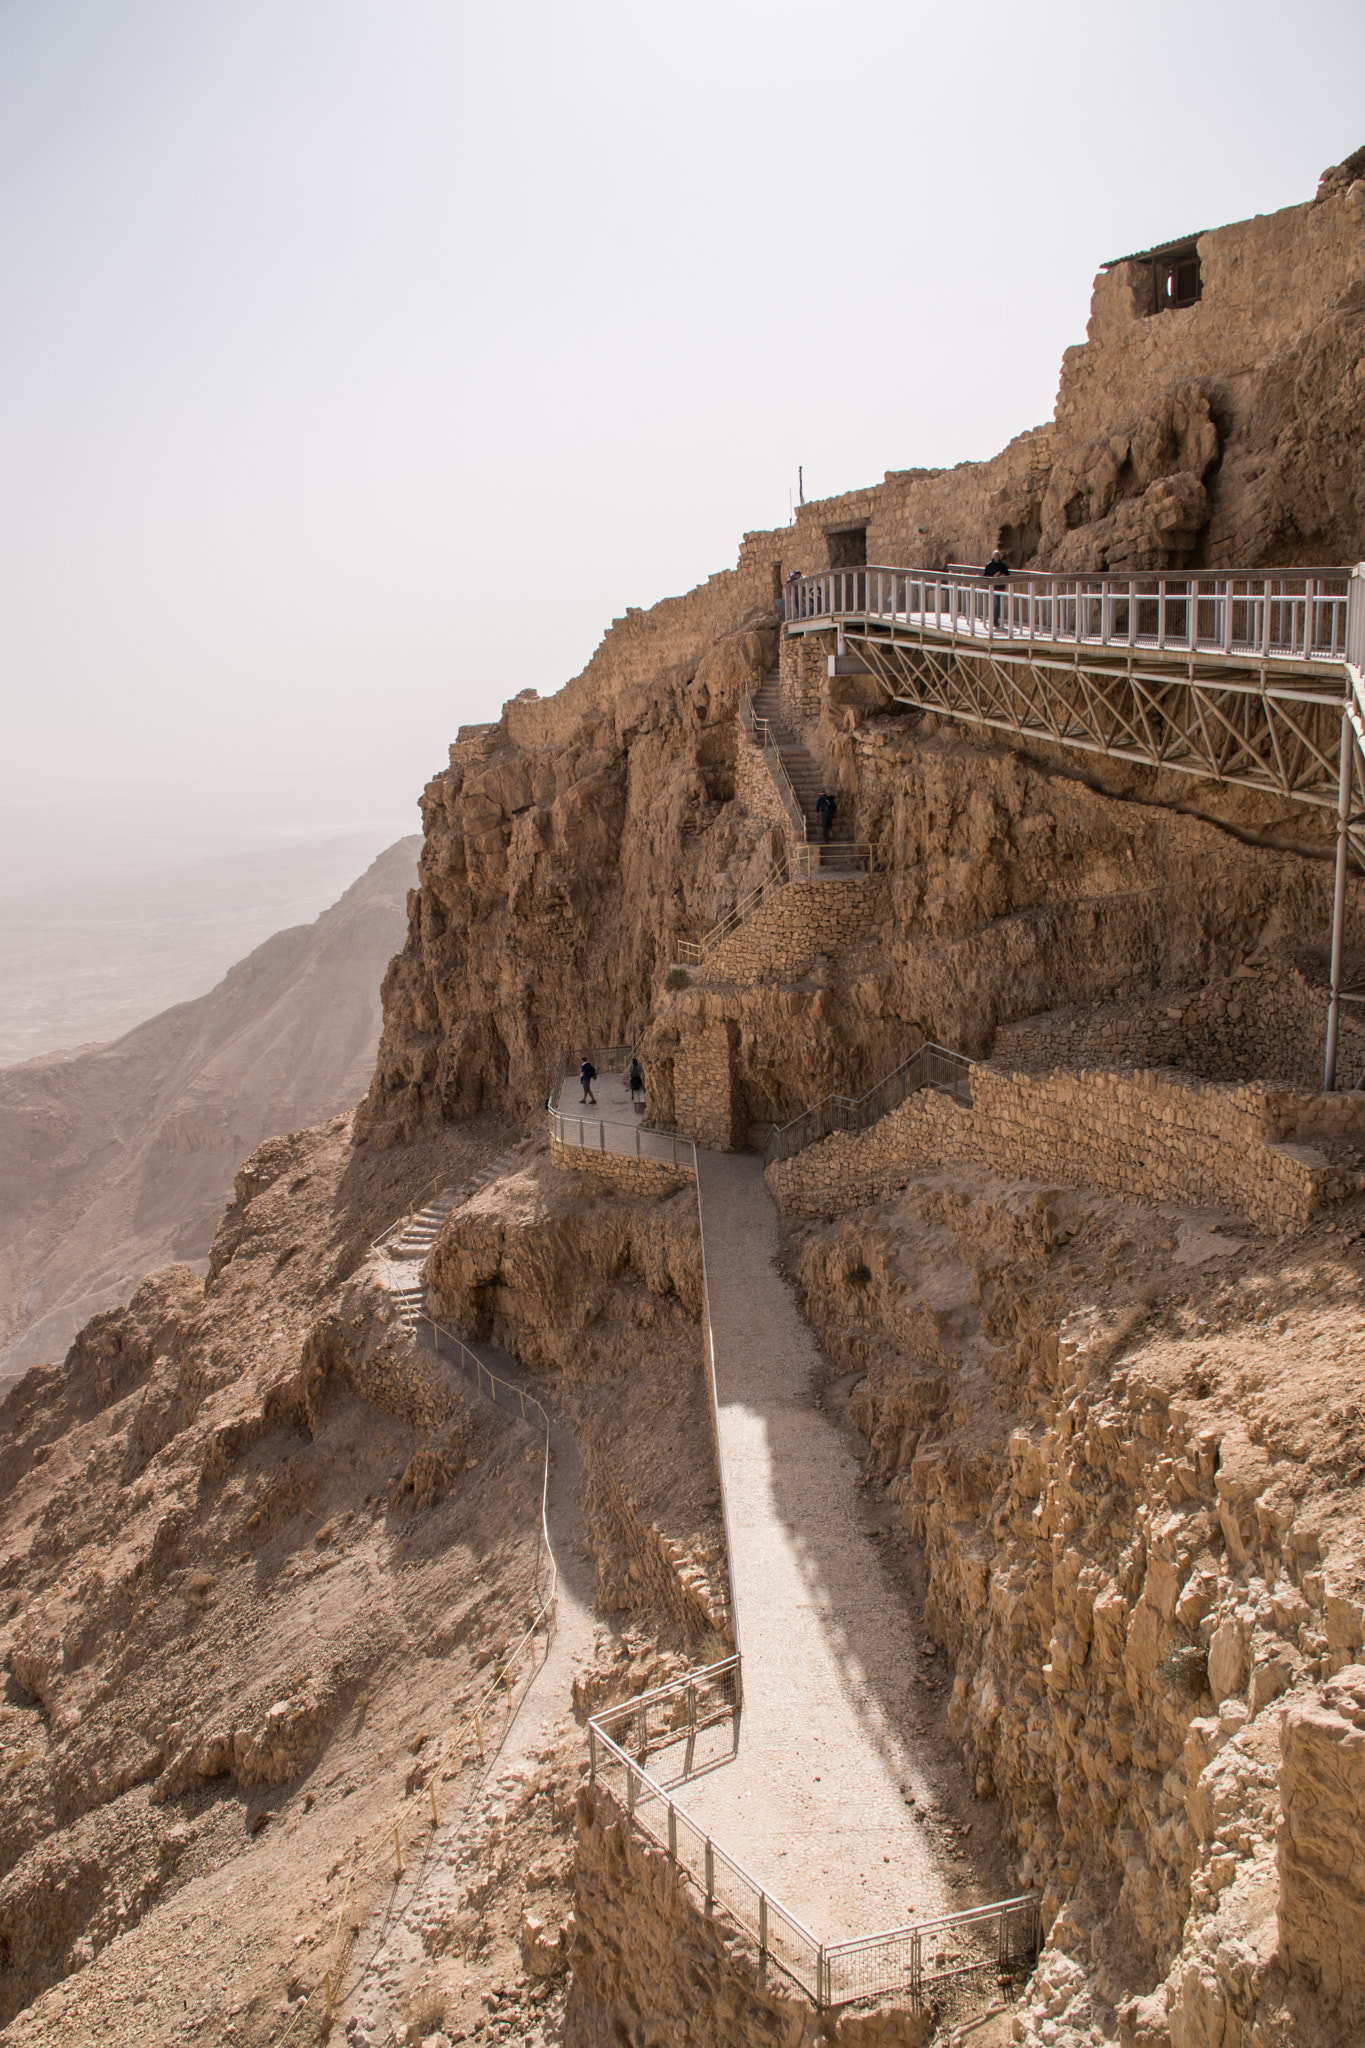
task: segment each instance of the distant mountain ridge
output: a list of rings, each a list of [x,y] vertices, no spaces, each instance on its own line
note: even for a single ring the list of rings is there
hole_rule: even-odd
[[[0,1384],[39,1360],[58,1359],[89,1316],[126,1297],[145,1273],[175,1260],[203,1260],[241,1159],[267,1136],[317,1123],[355,1104],[369,1083],[381,1025],[380,986],[389,959],[401,948],[420,839],[413,835],[388,848],[315,922],[279,931],[238,962],[207,995],[165,1010],[110,1044],[44,1055],[0,1072]]]

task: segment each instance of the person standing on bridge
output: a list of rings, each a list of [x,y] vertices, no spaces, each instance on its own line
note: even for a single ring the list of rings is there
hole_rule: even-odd
[[[581,1102],[596,1105],[596,1099],[592,1092],[592,1083],[597,1077],[597,1071],[589,1059],[585,1056],[580,1067],[580,1079],[582,1086]]]
[[[633,1055],[628,1065],[626,1076],[632,1107],[641,1108],[644,1091],[644,1074],[639,1058]],[[641,1102],[637,1103],[637,1096],[641,1098]]]
[[[1003,552],[998,546],[994,551],[990,561],[982,571],[983,578],[988,580],[1007,579],[1011,573]],[[997,582],[993,609],[994,623],[997,627],[1001,623],[1002,603],[998,582]]]
[[[815,806],[816,814],[821,820],[824,844],[829,844],[837,809],[837,798],[831,793],[822,789]]]

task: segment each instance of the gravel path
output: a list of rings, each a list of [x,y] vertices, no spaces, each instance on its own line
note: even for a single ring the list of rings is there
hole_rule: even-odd
[[[834,1424],[812,1405],[820,1353],[777,1266],[778,1222],[757,1157],[699,1152],[702,1208],[733,1570],[746,1693],[740,1747],[734,1763],[687,1786],[680,1803],[820,1938],[838,1940],[959,1909],[943,1864],[901,1792],[930,1798],[933,1789],[897,1738],[919,1664],[910,1621],[866,1530],[857,1466]]]
[[[387,1907],[380,1928],[371,1927],[359,1946],[365,1958],[361,1980],[345,2000],[349,2039],[358,2044],[393,2040],[402,2030],[402,2017],[432,1953],[441,1953],[442,1937],[489,1832],[505,1814],[513,1773],[533,1774],[538,1756],[572,1729],[572,1689],[575,1673],[592,1655],[596,1574],[584,1541],[582,1459],[571,1428],[552,1418],[552,1451],[546,1516],[550,1541],[558,1565],[557,1623],[544,1660],[522,1694],[514,1716],[477,1781],[433,1837],[429,1853],[413,1866]],[[525,1374],[495,1345],[468,1346],[492,1372],[525,1384]],[[452,1378],[465,1389],[472,1385],[446,1359]]]

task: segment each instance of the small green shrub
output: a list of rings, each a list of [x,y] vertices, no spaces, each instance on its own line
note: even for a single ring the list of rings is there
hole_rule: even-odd
[[[690,986],[690,979],[686,971],[679,967],[672,967],[665,976],[663,985],[666,991],[674,991]]]
[[[870,1284],[872,1277],[870,1269],[865,1265],[860,1264],[847,1270],[845,1277],[850,1286],[864,1287]]]
[[[1184,1698],[1198,1700],[1208,1689],[1208,1660],[1206,1648],[1197,1643],[1184,1642],[1171,1645],[1160,1661],[1158,1668],[1171,1690]]]

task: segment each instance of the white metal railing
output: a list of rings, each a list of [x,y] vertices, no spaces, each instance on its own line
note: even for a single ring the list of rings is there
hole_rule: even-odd
[[[1056,643],[1117,650],[1139,649],[1256,661],[1346,661],[1349,646],[1365,647],[1365,585],[1357,573],[1343,568],[1124,576],[1052,575],[1024,572],[987,580],[977,571],[869,567],[826,571],[800,579],[789,594],[787,626],[856,616],[884,622],[894,628],[980,642]]]
[[[1356,564],[1350,572],[1350,594],[1348,604],[1348,616],[1346,658],[1358,675],[1365,671],[1365,564]]]
[[[570,1148],[670,1165],[685,1174],[695,1174],[692,1140],[635,1123],[626,1124],[600,1117],[594,1118],[552,1110],[549,1114],[550,1134],[560,1144]]]

